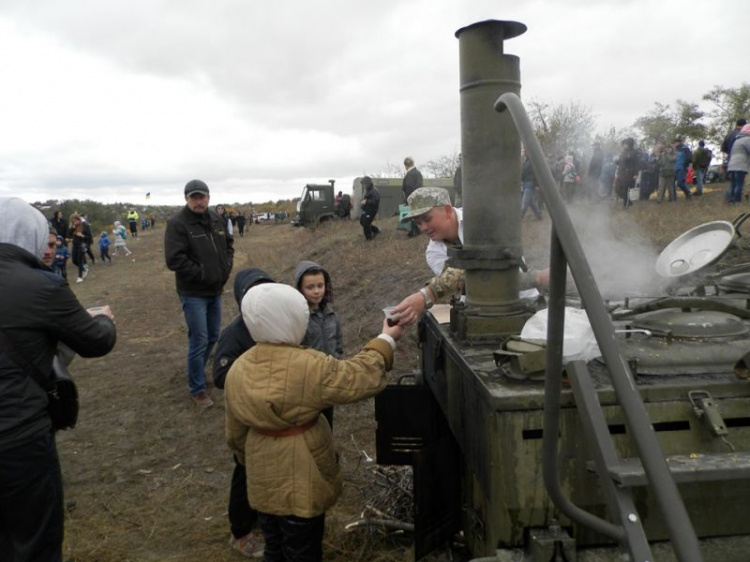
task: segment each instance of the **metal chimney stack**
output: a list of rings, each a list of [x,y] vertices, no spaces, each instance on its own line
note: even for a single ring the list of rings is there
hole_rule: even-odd
[[[503,54],[503,41],[520,35],[528,29],[524,24],[511,21],[487,20],[459,29],[456,33],[459,43],[464,229],[463,248],[449,250],[449,265],[466,270],[466,303],[453,308],[450,328],[463,341],[488,340],[519,332],[530,315],[519,299],[519,268],[522,264],[520,206],[521,200],[521,144],[508,112],[499,113],[494,110],[494,103],[501,94],[508,92],[520,94],[520,62],[518,56]]]

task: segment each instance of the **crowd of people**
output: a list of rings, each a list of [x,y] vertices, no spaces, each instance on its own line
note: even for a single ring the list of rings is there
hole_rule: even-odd
[[[68,280],[68,262],[73,265],[77,274],[75,282],[82,283],[89,275],[91,266],[97,263],[93,248],[97,246],[100,264],[113,264],[112,258],[123,253],[126,257],[133,254],[126,244],[129,236],[136,237],[138,229],[134,222],[129,221],[130,235],[121,221],[115,221],[111,232],[104,230],[95,238],[90,224],[85,216],[77,212],[72,213],[67,221],[64,217],[62,211],[57,210],[49,220],[50,240],[55,246],[51,267],[53,272]],[[149,219],[149,226],[153,229],[154,219]],[[132,210],[126,215],[130,217],[136,211]],[[113,245],[114,240],[114,249],[110,250]]]
[[[565,202],[572,203],[583,201],[598,202],[609,200],[613,197],[625,208],[632,206],[632,196],[636,187],[638,200],[649,200],[654,195],[657,203],[676,201],[680,191],[686,200],[703,195],[705,182],[714,157],[704,140],[699,140],[694,151],[689,148],[682,137],[675,137],[671,143],[658,143],[651,152],[637,149],[634,138],[627,138],[622,141],[620,152],[612,155],[605,154],[600,143],[595,143],[592,147],[591,157],[585,172],[576,153],[570,153],[547,160]],[[735,127],[725,138],[721,146],[724,155],[722,166],[730,183],[725,194],[725,201],[729,204],[740,203],[750,160],[750,128],[744,119],[738,119]],[[541,218],[539,189],[530,160],[525,158],[521,169],[522,193],[521,213],[524,217],[530,208],[537,220]]]

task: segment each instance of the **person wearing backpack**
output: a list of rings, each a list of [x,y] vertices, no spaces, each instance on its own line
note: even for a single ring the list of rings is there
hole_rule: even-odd
[[[127,234],[127,229],[122,225],[120,221],[114,221],[114,228],[111,233],[114,235],[115,245],[115,249],[112,255],[116,257],[121,249],[125,252],[126,256],[133,254],[128,248],[126,244]]]
[[[693,167],[696,186],[696,192],[693,194],[697,196],[702,196],[703,192],[703,184],[705,175],[710,165],[712,158],[712,152],[708,149],[705,148],[705,141],[700,140],[699,145],[693,154]]]
[[[675,162],[675,180],[676,186],[680,188],[685,195],[687,201],[691,199],[691,192],[686,183],[687,173],[689,166],[692,161],[692,154],[690,150],[683,142],[682,137],[676,137],[673,142],[676,157]]]

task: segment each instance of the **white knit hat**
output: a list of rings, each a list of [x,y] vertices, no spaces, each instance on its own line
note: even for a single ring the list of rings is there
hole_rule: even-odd
[[[309,317],[309,308],[306,300],[300,292],[287,285],[272,283],[265,283],[251,288],[242,299],[241,308],[243,319],[253,339],[259,343],[271,343],[295,345],[299,345],[306,333]]]

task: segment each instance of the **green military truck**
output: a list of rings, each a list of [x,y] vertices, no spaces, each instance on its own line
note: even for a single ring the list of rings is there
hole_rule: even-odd
[[[351,200],[349,195],[344,195],[342,204],[336,202],[334,191],[335,180],[330,180],[327,184],[306,184],[297,205],[297,218],[292,221],[292,225],[314,228],[322,222],[338,216],[348,216],[349,212],[344,209],[347,205],[351,210]]]

